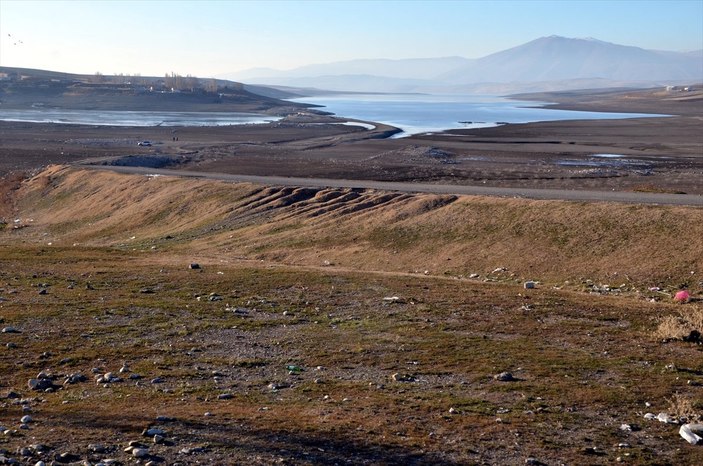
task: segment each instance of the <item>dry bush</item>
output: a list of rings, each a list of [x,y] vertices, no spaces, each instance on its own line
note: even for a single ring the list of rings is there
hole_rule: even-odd
[[[653,335],[658,339],[663,340],[681,340],[690,334],[691,330],[690,326],[684,318],[672,315],[664,316],[659,320],[659,324]]]
[[[693,329],[697,330],[703,334],[703,308],[694,308],[692,309],[688,309],[684,316],[685,319],[692,325]]]
[[[671,315],[662,317],[659,321],[659,324],[653,335],[658,339],[665,340],[682,340],[690,335],[692,331],[696,330],[703,333],[703,309],[697,308],[689,308],[679,316]]]
[[[684,418],[688,420],[688,422],[697,422],[702,418],[695,410],[694,404],[690,398],[677,393],[669,400],[669,407],[668,412],[678,418]]]

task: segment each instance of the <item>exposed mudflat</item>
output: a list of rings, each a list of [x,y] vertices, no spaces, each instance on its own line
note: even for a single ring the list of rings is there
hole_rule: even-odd
[[[549,122],[507,125],[494,128],[463,130],[397,139],[385,139],[394,129],[381,126],[374,129],[337,124],[344,121],[309,112],[302,112],[272,124],[206,128],[129,128],[13,123],[0,123],[0,172],[31,169],[51,163],[71,163],[85,159],[150,155],[188,158],[179,167],[190,170],[239,174],[354,179],[533,188],[678,192],[703,195],[703,100],[694,92],[685,96],[637,91],[604,96],[552,96],[552,100],[563,98],[569,108],[667,113],[675,116],[664,118]],[[137,147],[139,140],[153,141],[152,147]]]

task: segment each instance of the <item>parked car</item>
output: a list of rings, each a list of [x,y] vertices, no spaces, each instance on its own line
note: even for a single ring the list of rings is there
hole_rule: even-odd
[[[146,146],[144,147],[152,146],[152,143],[149,141],[140,141],[142,142],[138,142],[138,146]]]

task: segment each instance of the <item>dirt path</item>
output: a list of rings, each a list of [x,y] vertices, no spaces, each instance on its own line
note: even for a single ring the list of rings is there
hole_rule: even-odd
[[[80,168],[112,171],[129,174],[149,174],[167,176],[191,177],[234,182],[244,182],[258,184],[326,188],[355,188],[416,193],[471,195],[549,200],[561,200],[591,202],[615,202],[645,204],[696,206],[703,206],[703,196],[699,195],[608,191],[514,188],[479,186],[464,186],[441,184],[393,182],[315,178],[306,178],[271,176],[258,176],[200,172],[183,170],[155,169],[139,167],[104,166],[84,165]]]

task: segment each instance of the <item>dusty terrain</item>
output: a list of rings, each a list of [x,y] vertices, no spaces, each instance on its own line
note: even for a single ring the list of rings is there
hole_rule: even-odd
[[[392,132],[388,127],[370,131],[359,127],[331,124],[345,121],[307,112],[292,115],[283,121],[266,125],[211,128],[132,128],[29,124],[0,122],[0,172],[23,170],[50,163],[69,163],[88,158],[139,156],[170,157],[178,167],[190,170],[224,173],[374,180],[534,188],[639,191],[703,194],[703,98],[703,91],[681,92],[632,91],[613,95],[550,95],[553,100],[564,100],[565,107],[591,110],[666,113],[673,117],[598,121],[546,122],[457,131],[395,139],[379,139]],[[136,147],[139,140],[153,141],[153,147]],[[602,157],[597,154],[614,154],[620,157]]]
[[[701,192],[699,119],[683,116],[654,122],[660,137],[641,119],[601,127],[592,122],[536,124],[406,139],[376,140],[392,128],[368,131],[319,115],[302,113],[275,125],[205,129],[109,128],[0,123],[0,158],[4,177],[0,189],[0,458],[18,464],[233,464],[702,464],[703,445],[690,445],[677,434],[681,423],[699,420],[703,412],[703,326],[703,211],[701,207],[550,201],[323,187],[268,186],[166,176],[127,175],[64,164],[87,159],[95,163],[170,162],[169,168],[243,173],[343,177],[537,187]],[[647,174],[620,167],[614,176],[575,173],[574,167],[552,163],[562,156],[590,162],[594,151],[620,153],[652,164]],[[687,303],[674,303],[673,296],[683,288],[691,294]],[[675,425],[644,418],[666,412]],[[476,150],[488,160],[462,161]],[[135,146],[144,138],[156,142],[151,148]]]
[[[302,189],[52,168],[22,183],[12,194],[12,219],[0,232],[0,324],[21,333],[2,333],[0,423],[9,432],[0,438],[3,455],[31,465],[40,459],[67,462],[112,460],[131,465],[135,453],[123,451],[134,441],[145,447],[143,463],[218,464],[566,464],[695,464],[703,461],[703,450],[679,438],[678,426],[645,419],[644,414],[666,412],[679,422],[701,415],[702,345],[681,339],[703,324],[703,212],[700,208],[577,203],[333,189]],[[26,384],[44,370],[53,385],[46,391],[33,391]],[[692,302],[676,305],[671,296],[683,285],[691,291]],[[27,414],[33,419],[22,429],[20,419]],[[525,280],[534,280],[535,289],[524,289]],[[494,378],[509,371],[513,381]],[[661,327],[664,318],[676,328]]]

